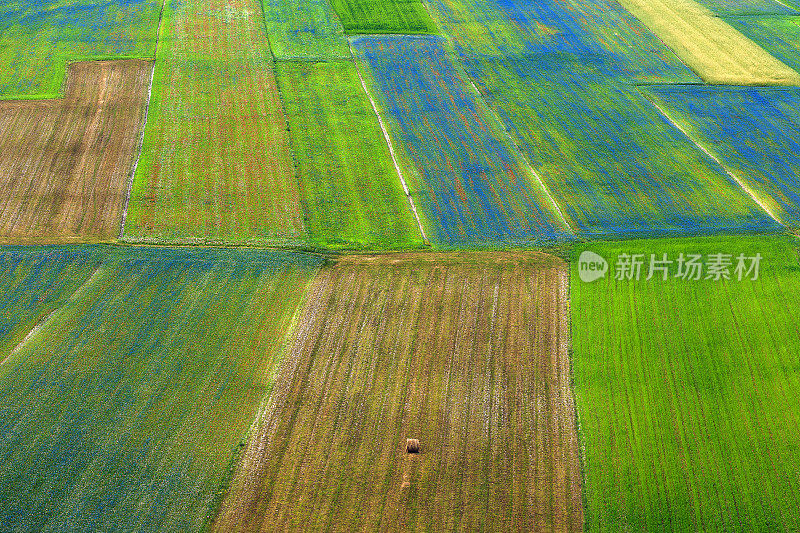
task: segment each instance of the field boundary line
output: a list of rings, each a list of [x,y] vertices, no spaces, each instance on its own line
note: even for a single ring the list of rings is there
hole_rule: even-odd
[[[584,518],[584,531],[589,531],[589,515],[588,498],[586,493],[587,481],[587,464],[586,443],[581,422],[581,414],[579,410],[579,403],[575,383],[575,356],[573,340],[574,336],[574,315],[572,307],[572,284],[574,275],[572,261],[568,261],[566,274],[559,283],[559,289],[565,299],[563,312],[565,313],[566,354],[568,366],[569,391],[573,400],[573,413],[578,450],[578,464],[580,471],[580,487]]]
[[[726,174],[738,184],[744,192],[748,194],[769,216],[782,225],[785,226],[784,222],[763,202],[749,186],[732,171],[715,155],[698,141],[691,136],[687,130],[682,127],[679,123],[672,119],[666,111],[656,102],[641,91],[639,91],[661,114],[669,123],[675,127],[700,150],[718,164],[724,170]]]
[[[15,354],[33,337],[38,333],[47,322],[51,320],[56,313],[64,308],[64,307],[73,297],[91,284],[102,267],[98,266],[85,282],[79,287],[66,299],[62,305],[54,309],[39,321],[27,334],[9,353],[0,363],[0,367],[4,364]]]
[[[157,31],[152,65],[148,89],[147,99],[142,126],[142,130],[136,151],[136,158],[131,171],[123,204],[122,220],[118,239],[123,239],[129,204],[134,178],[142,153],[144,140],[152,94],[152,90],[156,63],[164,12],[167,0],[163,0],[159,17],[159,21]]]
[[[377,118],[392,159],[397,174],[400,180],[401,184],[410,204],[410,206],[415,218],[422,237],[425,243],[430,243],[427,237],[418,214],[415,204],[403,175],[395,153],[391,139],[376,105],[368,89],[359,67],[358,62],[352,52],[352,48],[348,39],[348,45],[350,48],[353,62],[363,90],[367,97]]]
[[[798,11],[796,9],[786,4],[780,0],[775,0],[773,1],[785,7],[790,10],[794,11]],[[788,14],[784,14],[786,15],[781,15],[784,16],[792,16]],[[776,15],[772,15],[770,16],[774,16]]]
[[[27,334],[9,353],[0,363],[0,367],[4,364],[26,344],[33,336],[37,334],[40,330],[62,307],[54,309],[39,321]]]
[[[225,484],[224,492],[219,494],[215,507],[207,516],[203,531],[211,531],[224,512],[229,496],[235,496],[236,487],[233,486],[237,479],[237,475],[245,471],[248,461],[248,452],[251,448],[254,441],[259,438],[259,432],[268,413],[270,403],[280,376],[286,354],[290,352],[295,339],[294,335],[298,328],[307,302],[311,295],[311,288],[322,269],[318,265],[313,275],[309,277],[302,294],[290,319],[276,353],[276,355],[268,374],[272,384],[268,392],[261,396],[258,407],[254,417],[240,441],[241,449],[234,453],[234,458],[229,467],[228,474],[229,478]],[[263,451],[263,443],[258,449]]]

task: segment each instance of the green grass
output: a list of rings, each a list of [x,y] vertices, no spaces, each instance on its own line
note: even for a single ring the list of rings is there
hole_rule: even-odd
[[[331,0],[331,4],[336,12],[347,34],[433,34],[438,33],[435,24],[426,10],[421,0]]]
[[[94,0],[39,0],[35,2],[0,2],[0,66],[0,99],[33,98],[54,98],[59,96],[65,78],[67,62],[76,60],[103,59],[150,58],[154,56],[161,0],[102,2]]]
[[[51,249],[15,250],[2,254],[4,265],[16,260],[27,269],[43,272],[30,294],[43,294],[52,277],[49,272],[75,273],[75,281],[59,290],[61,305],[0,367],[0,420],[4,420],[0,449],[0,529],[7,531],[121,530],[132,531],[198,531],[215,513],[233,462],[263,399],[270,394],[283,341],[305,288],[320,261],[305,256],[259,251],[112,250],[106,253],[95,271],[96,249],[83,258],[84,251]],[[19,276],[6,267],[0,270],[0,283],[7,285]],[[47,259],[45,254],[78,255],[72,259]],[[2,303],[16,299],[13,291],[3,294]]]
[[[796,304],[800,275],[797,241],[788,237],[732,238],[638,241],[587,246],[610,261],[610,276],[590,284],[578,280],[576,263],[572,265],[573,359],[575,391],[585,452],[585,499],[587,503],[587,526],[594,531],[796,531],[800,526],[800,480],[797,469],[800,398],[800,313]],[[619,253],[664,254],[675,260],[679,253],[763,255],[759,280],[701,281],[680,280],[614,281],[614,264]]]
[[[323,246],[336,247],[404,248],[422,245],[422,238],[392,160],[376,116],[360,83],[353,61],[320,63],[277,63],[277,76],[291,131],[292,145],[298,167],[301,201],[306,217],[306,225],[310,240]]]

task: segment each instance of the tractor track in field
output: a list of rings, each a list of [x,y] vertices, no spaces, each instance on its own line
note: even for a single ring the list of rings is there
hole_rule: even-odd
[[[423,227],[412,196],[405,180],[396,156],[393,144],[381,116],[364,80],[357,61],[354,56],[352,60],[354,64],[363,90],[369,101],[377,119],[390,153],[397,174],[409,203],[411,209],[422,237],[425,242],[430,243]]]
[[[688,131],[684,128],[669,115],[666,110],[651,98],[647,98],[651,103],[671,125],[677,129],[688,139],[702,152],[718,164],[721,169],[764,211],[773,219],[780,224],[785,224],[756,194],[748,185],[731,170],[716,156],[702,144],[690,135]]]

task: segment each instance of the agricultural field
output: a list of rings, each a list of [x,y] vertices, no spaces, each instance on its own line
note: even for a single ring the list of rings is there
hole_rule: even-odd
[[[298,168],[300,196],[310,241],[329,247],[401,248],[422,246],[423,239],[406,196],[376,115],[361,84],[356,67],[352,61],[325,62],[279,62],[276,71],[291,133],[293,150]]]
[[[436,27],[426,9],[422,0],[330,0],[330,4],[335,11],[347,34],[432,34],[437,33]]]
[[[751,188],[759,198],[785,225],[795,229],[800,228],[800,189],[796,179],[800,171],[800,137],[800,88],[673,86],[653,86],[647,88],[646,95],[651,98],[704,147],[715,154],[720,161]]]
[[[1,247],[0,255],[0,332],[0,369],[14,349],[18,345],[51,313],[62,306],[71,295],[97,270],[101,261],[100,256],[94,248],[82,247],[51,249],[38,254],[23,253],[24,247]]]
[[[800,85],[800,73],[780,61],[703,6],[692,0],[620,0],[620,4],[636,16],[649,28],[707,83],[737,85]]]
[[[463,253],[341,257],[336,264],[324,268],[312,283],[271,396],[263,408],[213,529],[218,531],[329,530],[405,530],[578,531],[583,525],[579,452],[570,382],[566,263],[554,257],[536,253]],[[422,449],[418,455],[406,454],[406,438],[418,438]]]
[[[296,176],[284,112],[276,85],[261,6],[254,0],[205,0],[192,3],[167,2],[164,12],[143,149],[134,178],[123,239],[130,242],[177,243],[294,244],[304,242],[305,232]]]
[[[726,17],[730,16],[773,15],[796,15],[800,14],[797,10],[791,7],[786,3],[774,0],[697,0],[697,2],[710,10],[716,15]]]
[[[0,5],[0,66],[0,99],[37,99],[63,96],[62,90],[68,61],[142,58],[153,58],[162,0],[40,0],[24,2],[19,0],[4,0]]]
[[[713,233],[781,231],[781,226],[749,196],[716,162],[701,151],[663,116],[635,87],[607,82],[588,66],[556,57],[474,61],[468,67],[486,101],[494,108],[548,187],[570,224],[581,237],[594,238],[679,235]]]
[[[299,0],[292,2],[281,0],[261,0],[269,43],[273,57],[277,60],[316,60],[349,59],[351,55],[342,25],[328,0]]]
[[[737,18],[726,19],[730,24],[743,34],[757,43],[771,54],[796,70],[800,70],[800,55],[798,51],[800,47],[800,17],[741,17]]]
[[[800,359],[800,159],[800,0],[0,0],[0,531],[223,531],[800,531]]]
[[[462,247],[515,245],[562,241],[570,238],[569,230],[560,217],[558,210],[537,176],[518,152],[497,121],[484,105],[466,75],[458,69],[440,37],[383,36],[354,38],[351,43],[368,80],[367,85],[387,123],[395,145],[400,151],[409,188],[419,210],[426,234],[431,243],[440,247]]]
[[[15,324],[4,324],[0,373],[0,418],[3,430],[0,445],[0,527],[4,531],[120,530],[153,531],[199,531],[213,517],[260,403],[270,394],[286,337],[307,284],[321,260],[287,253],[216,250],[185,251],[106,248],[16,248],[0,251],[0,283],[4,288],[0,302],[5,310],[19,311],[23,318]],[[11,348],[28,328],[30,333]]]
[[[701,81],[679,58],[633,16],[615,1],[597,0],[544,0],[535,2],[458,0],[436,0],[429,3],[435,19],[453,39],[461,60],[468,63],[476,59],[527,56],[564,56],[565,60],[571,60],[592,65],[609,78],[641,82],[682,83],[693,83]]]
[[[578,262],[573,263],[571,291],[574,384],[585,458],[586,527],[593,531],[793,531],[800,528],[797,433],[800,409],[798,360],[800,315],[795,304],[800,280],[797,239],[785,237],[717,238],[635,241],[588,245],[584,247],[609,261],[607,277],[588,284],[578,278]],[[698,280],[678,278],[678,263],[671,265],[667,281],[660,270],[649,280],[645,279],[651,256],[677,261],[681,253],[701,255],[699,265],[713,263],[712,254],[731,254],[730,279],[705,279],[713,270],[703,269]],[[615,278],[624,262],[621,254],[644,254],[640,280]],[[748,258],[762,255],[757,278],[745,271],[741,281],[736,273],[739,253]]]
[[[5,243],[111,241],[119,236],[128,186],[143,126],[152,66],[150,61],[127,60],[70,63],[63,99],[0,101],[0,242]]]

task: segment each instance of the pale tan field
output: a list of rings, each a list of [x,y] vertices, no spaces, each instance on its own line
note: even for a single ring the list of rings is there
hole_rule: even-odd
[[[703,6],[692,0],[620,0],[621,4],[630,11],[646,25],[706,82],[714,84],[753,85],[800,85],[800,74],[774,57]]]
[[[26,101],[0,101],[0,239],[0,243],[48,242],[53,243],[109,241],[119,234],[125,196],[143,126],[152,62],[139,60],[78,62],[69,65],[63,99]]]
[[[574,531],[583,528],[580,464],[573,395],[570,386],[567,268],[561,260],[542,254],[462,253],[348,257],[322,270],[309,290],[272,393],[263,408],[214,527],[217,531],[403,531],[407,530]],[[409,455],[405,451],[406,438],[420,439],[421,454]]]

